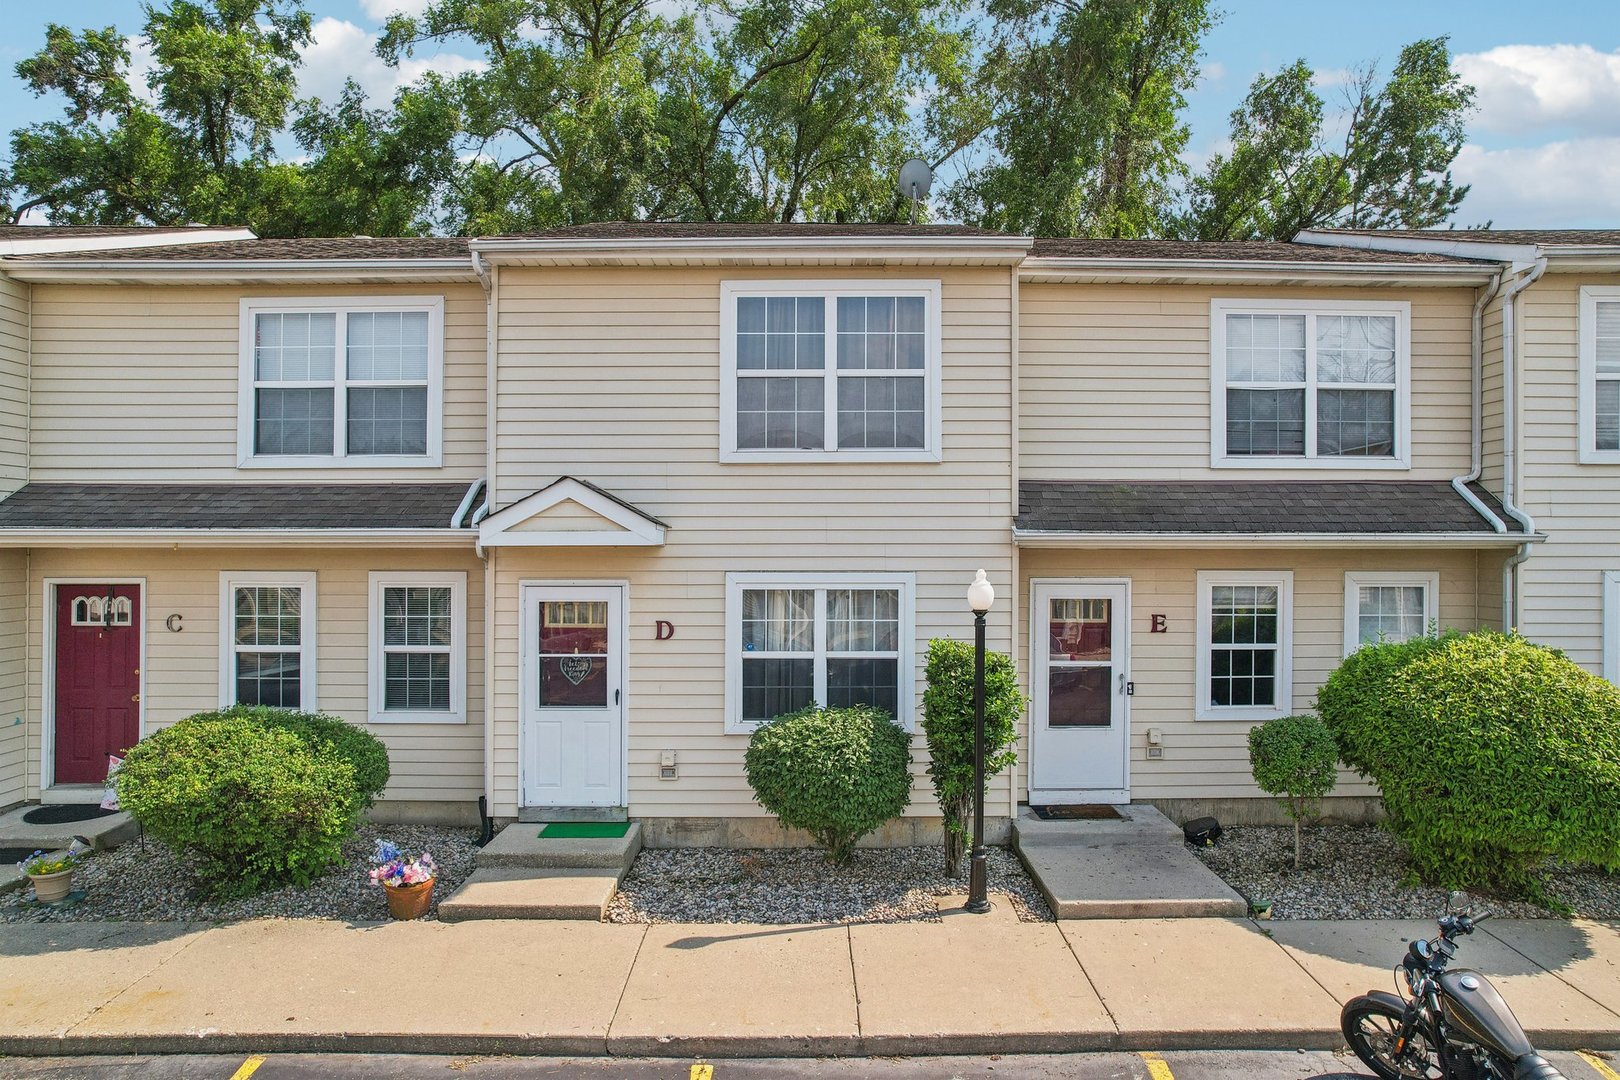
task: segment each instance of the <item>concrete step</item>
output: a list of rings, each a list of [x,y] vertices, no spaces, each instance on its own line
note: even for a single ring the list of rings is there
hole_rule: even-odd
[[[496,919],[537,919],[602,920],[622,875],[616,869],[503,867],[476,870],[456,892],[438,905],[438,918],[447,922]]]
[[[632,822],[625,836],[617,838],[551,838],[538,836],[542,827],[533,823],[517,823],[508,826],[478,853],[476,864],[480,869],[505,867],[614,869],[622,876],[643,846],[641,824]]]
[[[0,815],[0,847],[53,851],[67,848],[76,837],[83,837],[94,850],[108,850],[135,839],[139,834],[139,828],[129,814],[123,812],[92,819],[53,825],[33,825],[22,820],[25,814],[37,808],[37,804],[27,804]]]
[[[1180,831],[1152,806],[1136,805],[1120,808],[1130,816],[1124,821],[1080,821],[1046,822],[1023,816],[1014,825],[1014,846],[1058,920],[1091,919],[1199,917],[1240,917],[1248,913],[1246,901],[1186,848]]]

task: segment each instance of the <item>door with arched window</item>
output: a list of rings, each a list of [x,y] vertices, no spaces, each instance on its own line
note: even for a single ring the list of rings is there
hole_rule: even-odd
[[[56,623],[54,635],[53,766],[51,781],[57,785],[103,783],[107,774],[109,755],[120,754],[139,739],[141,728],[141,586],[137,584],[56,584]]]

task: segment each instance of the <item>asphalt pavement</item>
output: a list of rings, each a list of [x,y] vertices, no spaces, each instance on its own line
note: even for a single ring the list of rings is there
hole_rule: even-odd
[[[350,1077],[371,1080],[936,1080],[1366,1080],[1369,1074],[1351,1057],[1320,1051],[1168,1051],[1156,1053],[1118,1053],[945,1057],[729,1059],[711,1063],[670,1059],[475,1057],[388,1055],[183,1055],[152,1057],[0,1058],[0,1076],[8,1080],[343,1080]],[[1555,1052],[1547,1055],[1569,1080],[1618,1080],[1616,1055]]]

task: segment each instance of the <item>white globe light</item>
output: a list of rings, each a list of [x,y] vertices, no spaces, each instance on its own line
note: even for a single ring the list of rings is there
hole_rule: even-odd
[[[993,587],[988,581],[984,570],[980,569],[968,591],[967,596],[970,609],[976,613],[987,612],[992,607],[995,596]]]

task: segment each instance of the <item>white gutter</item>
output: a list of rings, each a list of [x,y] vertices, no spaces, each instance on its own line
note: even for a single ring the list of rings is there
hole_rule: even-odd
[[[1483,312],[1502,286],[1499,272],[1489,285],[1481,290],[1472,311],[1471,328],[1471,464],[1470,472],[1450,479],[1452,488],[1487,521],[1496,533],[1506,533],[1506,524],[1477,497],[1467,485],[1477,481],[1482,473],[1483,455]]]
[[[1517,270],[1531,265],[1540,254],[1536,245],[1487,240],[1465,239],[1466,233],[1460,231],[1455,239],[1448,236],[1418,237],[1392,236],[1384,234],[1349,233],[1329,231],[1305,230],[1295,235],[1294,242],[1350,249],[1445,255],[1451,257],[1510,263]]]
[[[1517,379],[1514,364],[1515,326],[1519,295],[1545,273],[1548,259],[1539,256],[1529,272],[1517,278],[1502,291],[1503,462],[1502,501],[1504,510],[1522,525],[1526,533],[1535,533],[1534,519],[1516,504],[1515,480],[1518,467],[1516,409],[1518,396]],[[1503,630],[1511,630],[1515,626],[1517,610],[1517,568],[1530,557],[1532,547],[1526,542],[1503,566]]]
[[[75,251],[118,250],[254,240],[258,238],[250,228],[211,228],[203,229],[175,228],[144,230],[139,232],[89,236],[76,236],[70,233],[52,236],[0,238],[0,257]]]
[[[483,664],[483,804],[485,814],[492,818],[497,804],[495,793],[494,677],[495,599],[498,556],[492,556],[484,547],[476,524],[488,514],[493,493],[491,487],[495,477],[495,401],[497,346],[496,334],[497,296],[493,272],[477,249],[469,249],[471,262],[486,296],[486,383],[485,387],[486,437],[486,472],[483,480],[484,498],[473,517],[474,550],[484,567],[482,656]]]
[[[1497,269],[1489,265],[1433,264],[1402,262],[1333,262],[1294,260],[1250,260],[1183,258],[1127,258],[1109,257],[1079,258],[1031,257],[1022,264],[1019,274],[1024,281],[1052,283],[1115,282],[1149,282],[1172,278],[1177,281],[1237,284],[1246,283],[1276,285],[1280,279],[1320,279],[1344,284],[1387,283],[1426,286],[1488,283]]]
[[[1544,536],[1505,535],[1484,531],[1411,534],[1383,533],[1182,533],[1054,531],[1013,528],[1013,535],[1020,547],[1093,548],[1135,547],[1150,548],[1289,547],[1423,547],[1490,548],[1508,544],[1519,545],[1542,541]]]
[[[481,477],[472,481],[453,515],[450,524],[451,529],[461,529],[464,525],[466,516],[470,510],[473,501],[485,481]]]
[[[471,247],[493,263],[550,266],[605,265],[694,265],[755,264],[775,259],[797,262],[830,260],[845,264],[965,261],[976,266],[1019,264],[1027,255],[1031,241],[1026,238],[988,237],[842,237],[700,238],[474,240]]]
[[[260,529],[164,528],[142,529],[56,528],[0,528],[0,548],[38,546],[112,547],[171,546],[175,547],[309,546],[410,546],[465,547],[473,545],[476,536],[469,530],[437,529]]]
[[[475,275],[465,258],[405,259],[167,259],[133,258],[103,259],[75,258],[44,261],[10,260],[3,265],[9,277],[32,283],[66,282],[105,279],[149,279],[157,281],[225,280],[256,280],[282,277],[298,280],[373,278],[381,280],[470,279]]]

